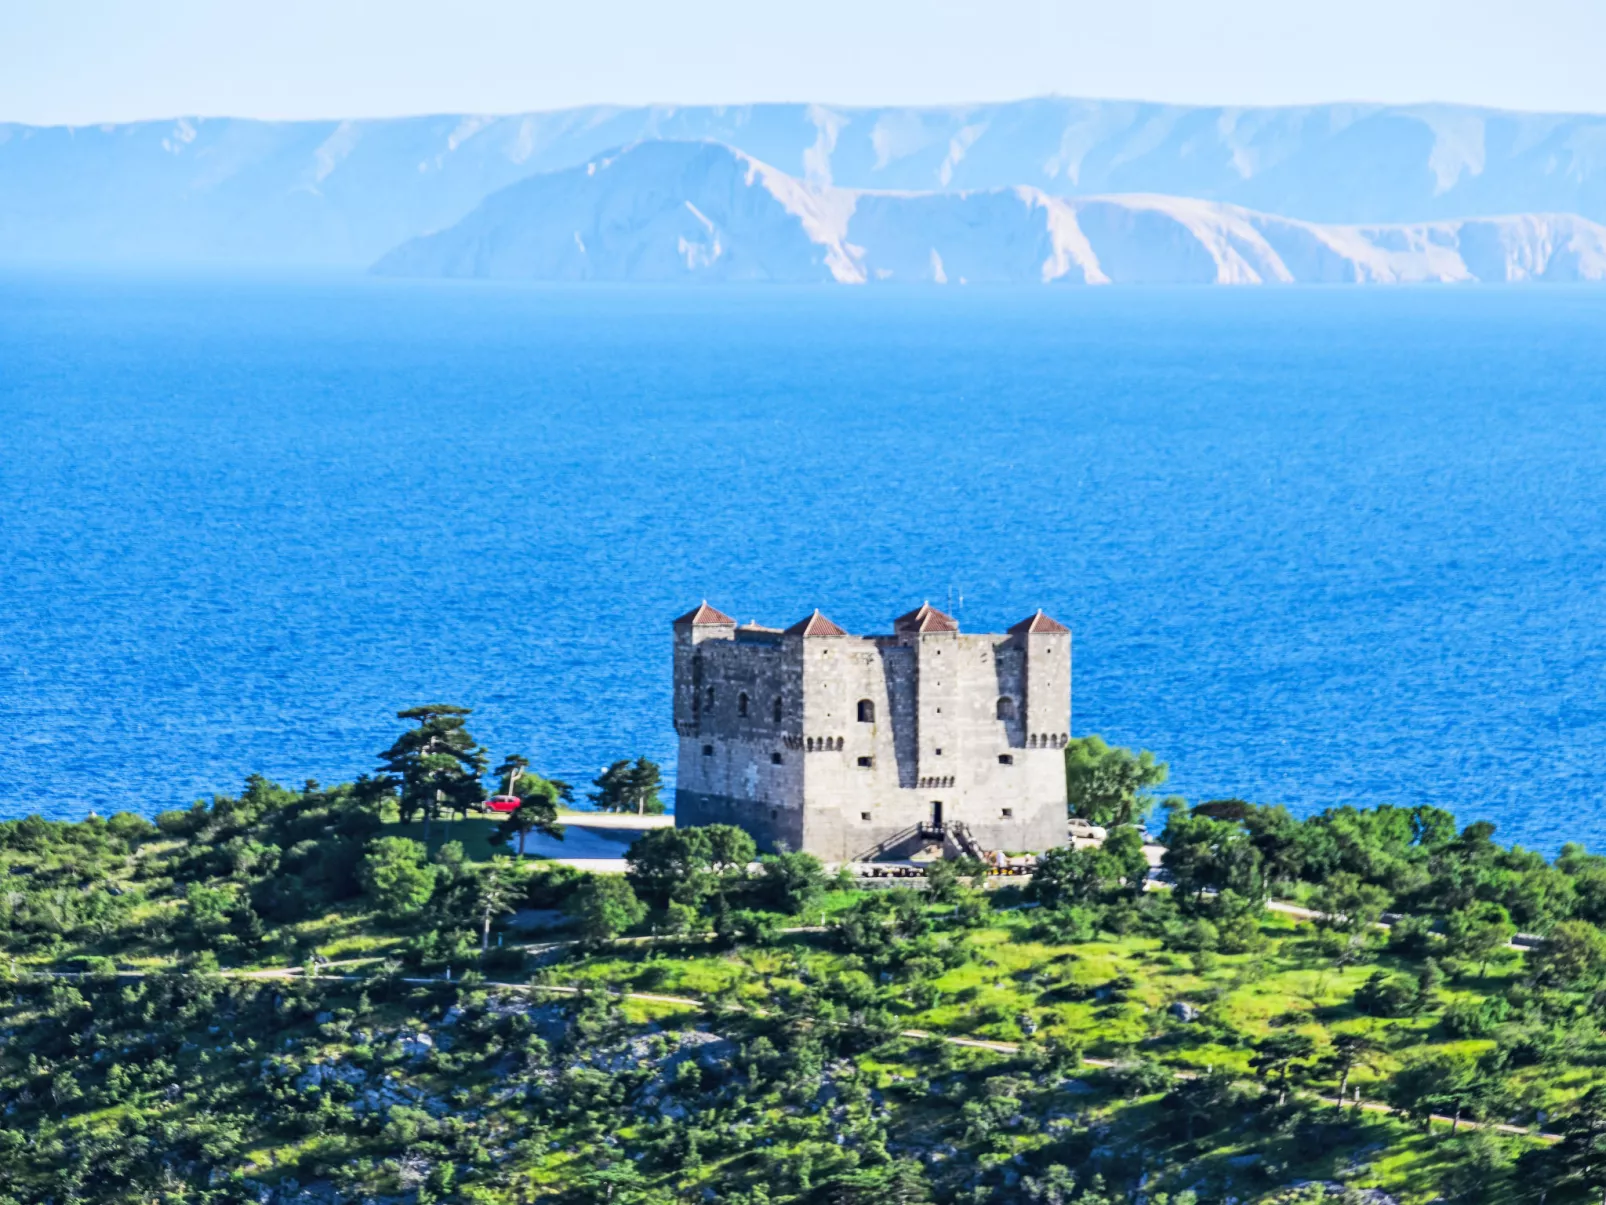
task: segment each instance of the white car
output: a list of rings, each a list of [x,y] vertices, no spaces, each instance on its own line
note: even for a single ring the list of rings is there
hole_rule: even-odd
[[[1071,817],[1068,824],[1070,834],[1073,838],[1103,841],[1107,836],[1107,830],[1100,826],[1094,825],[1081,817]]]

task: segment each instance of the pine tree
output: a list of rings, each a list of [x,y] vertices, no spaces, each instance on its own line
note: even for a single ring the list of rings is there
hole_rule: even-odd
[[[504,844],[516,836],[519,856],[524,856],[526,836],[533,830],[558,840],[564,839],[564,827],[557,822],[560,803],[572,802],[573,788],[562,780],[549,780],[528,771],[529,760],[517,755],[509,755],[495,771],[498,780],[506,783],[506,793],[516,796],[520,801],[516,810],[506,816],[491,839],[494,843]]]
[[[593,782],[596,789],[587,796],[599,810],[613,812],[634,812],[638,814],[662,814],[665,809],[660,796],[662,781],[659,765],[643,757],[639,757],[633,762],[625,758],[613,763]]]
[[[530,764],[529,760],[521,755],[509,754],[493,772],[498,790],[507,794],[518,794],[518,785],[527,772]]]
[[[1278,1106],[1286,1101],[1291,1070],[1295,1063],[1307,1061],[1314,1054],[1315,1046],[1312,1038],[1296,1031],[1283,1031],[1271,1035],[1258,1043],[1255,1054],[1250,1058],[1250,1066],[1268,1077],[1275,1077],[1278,1085]]]
[[[413,721],[416,726],[403,732],[389,749],[380,754],[381,768],[387,783],[398,790],[399,811],[404,822],[421,812],[425,818],[424,841],[428,844],[430,824],[443,805],[462,814],[485,797],[479,780],[487,768],[486,754],[467,730],[465,717],[472,713],[470,708],[440,704],[407,708],[397,713],[399,719]]]
[[[1338,1074],[1340,1078],[1337,1093],[1336,1107],[1341,1110],[1352,1072],[1358,1066],[1371,1066],[1377,1051],[1377,1045],[1369,1035],[1361,1033],[1339,1033],[1333,1039],[1332,1050],[1323,1063],[1324,1069]]]
[[[494,916],[514,912],[513,901],[516,895],[516,890],[506,871],[506,859],[496,858],[480,875],[477,883],[476,904],[482,920],[482,953],[488,949],[490,928]]]

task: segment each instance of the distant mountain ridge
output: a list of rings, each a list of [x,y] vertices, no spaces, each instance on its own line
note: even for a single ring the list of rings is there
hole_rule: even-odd
[[[1275,108],[1187,106],[1052,97],[981,105],[858,108],[804,103],[724,106],[600,106],[500,117],[452,115],[380,120],[273,122],[218,118],[75,127],[0,126],[0,260],[362,267],[409,238],[455,224],[492,193],[527,176],[570,168],[642,139],[713,140],[728,144],[814,188],[980,192],[1021,186],[1068,198],[1134,193],[1192,197],[1320,223],[1397,224],[1486,215],[1571,213],[1606,222],[1606,115],[1526,114],[1450,105],[1333,104]]]
[[[968,192],[887,192],[812,186],[722,143],[648,141],[578,167],[525,180],[494,193],[460,224],[408,242],[380,260],[374,271],[394,275],[574,281],[667,282],[708,281],[1010,283],[1375,283],[1606,280],[1606,227],[1572,215],[1528,215],[1400,225],[1342,226],[1302,222],[1221,203],[1150,195],[1060,199],[1028,186]]]

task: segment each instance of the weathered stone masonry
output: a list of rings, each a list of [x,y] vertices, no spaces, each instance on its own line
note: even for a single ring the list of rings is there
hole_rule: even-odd
[[[892,636],[851,636],[818,612],[785,630],[740,624],[705,603],[674,622],[674,721],[680,748],[675,810],[679,824],[732,823],[747,829],[766,850],[782,844],[834,861],[902,856],[962,827],[985,850],[1039,850],[1066,843],[1064,749],[1070,730],[1071,633],[1040,611],[1002,634],[962,634],[952,618],[927,605],[896,620]]]

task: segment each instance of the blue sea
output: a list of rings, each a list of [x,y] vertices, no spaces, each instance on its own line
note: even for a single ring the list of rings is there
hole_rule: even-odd
[[[609,760],[643,753],[674,767],[669,708],[669,620],[704,598],[743,620],[788,624],[817,607],[852,631],[878,631],[924,599],[954,612],[967,630],[996,630],[1042,607],[1075,630],[1074,732],[1150,748],[1171,765],[1170,789],[1196,800],[1233,796],[1311,811],[1336,804],[1435,803],[1548,852],[1573,839],[1606,848],[1606,290],[1578,288],[1011,291],[559,288],[332,279],[219,279],[14,275],[0,277],[0,816],[158,810],[238,787],[246,773],[334,782],[373,768],[407,704],[462,702],[494,756],[521,751],[545,772],[584,784]]]

